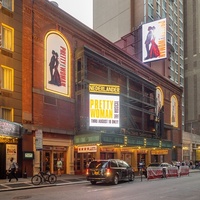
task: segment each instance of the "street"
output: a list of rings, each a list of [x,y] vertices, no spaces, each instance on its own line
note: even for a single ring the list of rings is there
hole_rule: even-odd
[[[133,200],[131,199],[138,200],[158,200],[162,199],[167,200],[180,200],[184,199],[191,200],[199,200],[199,187],[200,173],[192,173],[188,176],[184,176],[177,178],[158,179],[154,180],[148,180],[144,178],[142,182],[139,178],[132,182],[124,182],[117,185],[107,185],[102,183],[95,185],[91,185],[90,182],[86,183],[70,185],[60,186],[55,186],[44,188],[31,189],[23,190],[10,191],[6,192],[1,192],[1,199],[8,200],[16,199],[45,200],[53,200],[57,199],[62,200],[86,200],[90,199],[99,200]]]

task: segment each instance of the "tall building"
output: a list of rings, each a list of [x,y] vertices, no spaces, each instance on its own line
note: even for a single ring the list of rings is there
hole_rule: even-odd
[[[119,0],[112,0],[108,1],[104,0],[94,0],[93,5],[94,10],[93,15],[93,26],[94,30],[101,34],[105,37],[119,46],[129,53],[132,53],[132,56],[135,56],[141,60],[141,56],[137,56],[141,53],[141,43],[140,39],[136,40],[139,44],[137,47],[135,40],[130,43],[130,37],[134,38],[138,31],[141,27],[144,24],[155,21],[161,19],[166,18],[167,24],[167,43],[168,47],[167,58],[162,61],[147,63],[148,66],[162,75],[169,79],[175,84],[184,89],[184,47],[183,4],[183,0],[125,0],[127,1]],[[182,130],[184,130],[184,124],[185,118],[184,109],[184,93],[183,91],[182,102]],[[127,51],[127,47],[128,43],[131,47],[131,48],[135,46],[135,50]],[[126,45],[122,44],[121,40],[125,40]],[[135,54],[132,52],[136,52]]]
[[[200,85],[199,80],[200,82],[200,60],[199,41],[200,43],[199,34],[199,28],[200,22],[199,18],[200,0],[195,0],[193,1],[184,1],[184,36],[185,46],[184,50],[185,64],[185,126],[189,136],[187,137],[192,137],[193,140],[191,145],[193,150],[192,157],[196,157],[196,161],[200,161],[200,152],[199,148],[200,146],[198,141],[200,136],[200,106],[199,102],[200,98],[200,94],[199,89]]]
[[[0,173],[0,179],[4,176],[6,170],[9,166],[9,161],[12,156],[16,161],[21,162],[23,158],[20,156],[21,148],[22,148],[21,141],[22,125],[21,127],[22,117],[22,52],[22,1],[2,0],[0,2],[0,160],[1,164]]]

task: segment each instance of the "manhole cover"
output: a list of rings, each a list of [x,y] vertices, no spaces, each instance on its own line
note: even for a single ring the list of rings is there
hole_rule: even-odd
[[[14,199],[27,199],[32,197],[30,196],[18,196],[16,197],[12,198]]]

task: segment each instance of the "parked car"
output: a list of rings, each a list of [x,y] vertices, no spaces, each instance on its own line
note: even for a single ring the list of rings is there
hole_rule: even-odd
[[[111,159],[107,160],[95,160],[90,162],[87,168],[86,172],[86,176],[87,180],[91,182],[91,184],[95,184],[98,182],[103,182],[110,183],[110,182],[116,185],[117,185],[119,181],[127,180],[129,181],[133,181],[135,177],[135,174],[133,168],[126,162],[122,160],[116,159]]]
[[[173,166],[172,165],[168,163],[152,163],[147,166],[149,167],[160,167],[165,168]]]
[[[168,167],[171,167],[172,165],[168,163],[150,163],[146,169],[146,173],[145,171],[146,175],[145,175],[147,178],[147,172],[148,168],[155,167],[162,167],[163,171],[163,176],[167,175],[166,174],[166,173],[165,169]]]

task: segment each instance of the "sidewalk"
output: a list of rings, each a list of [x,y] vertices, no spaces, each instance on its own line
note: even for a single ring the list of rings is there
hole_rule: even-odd
[[[45,187],[57,186],[62,185],[74,184],[78,184],[86,182],[89,182],[85,179],[87,178],[83,175],[71,175],[63,174],[62,176],[58,176],[55,184],[50,184],[47,182],[43,183],[39,185],[33,185],[31,182],[31,177],[25,178],[19,178],[17,182],[14,178],[9,183],[8,179],[0,179],[0,192],[7,191],[17,190],[30,189]]]
[[[14,179],[11,180],[11,182],[8,182],[8,179],[0,179],[0,192],[7,191],[18,190],[31,189],[45,187],[57,186],[73,184],[88,183],[90,183],[86,180],[86,176],[84,175],[70,175],[64,174],[60,177],[57,177],[57,181],[55,184],[43,183],[40,185],[34,186],[36,185],[32,185],[31,181],[31,177],[25,178],[19,178],[18,182]],[[190,169],[190,173],[200,172],[200,170],[198,169]],[[140,176],[136,175],[135,179],[140,178],[141,178]],[[144,177],[143,177],[144,179],[146,178]]]

